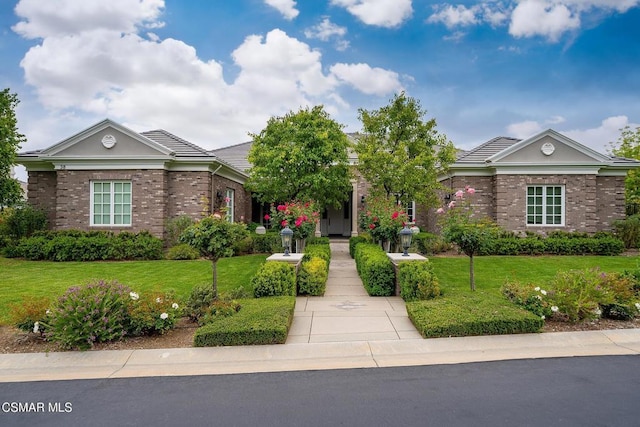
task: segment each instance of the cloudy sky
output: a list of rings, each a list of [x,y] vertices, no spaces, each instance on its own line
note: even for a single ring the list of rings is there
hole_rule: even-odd
[[[639,126],[640,109],[640,0],[499,0],[443,2],[416,0],[193,0],[1,0],[0,5],[0,88],[8,87],[22,99],[18,111],[19,128],[29,139],[23,150],[47,147],[107,117],[138,131],[162,128],[209,149],[248,141],[248,132],[260,132],[269,117],[320,103],[349,131],[359,131],[358,108],[373,109],[386,105],[394,93],[403,90],[420,101],[427,114],[458,147],[470,148],[496,136],[528,137],[549,127],[604,153],[624,125]]]

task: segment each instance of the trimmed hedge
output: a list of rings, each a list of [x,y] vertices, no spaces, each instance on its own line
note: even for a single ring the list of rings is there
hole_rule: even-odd
[[[374,296],[392,296],[395,292],[395,274],[393,264],[382,248],[375,244],[365,243],[360,243],[355,248],[355,260],[358,273],[369,295]]]
[[[479,251],[478,255],[540,255],[544,254],[557,255],[602,255],[609,256],[621,254],[625,250],[625,246],[623,241],[611,235],[597,235],[593,237],[583,237],[581,232],[579,236],[573,237],[568,236],[541,238],[536,236],[520,238],[516,237],[507,237],[492,239],[483,243]]]
[[[331,259],[331,250],[329,245],[320,244],[316,245],[306,246],[302,262],[308,261],[313,258],[320,258],[324,260],[327,264],[327,270]]]
[[[194,347],[245,345],[255,345],[282,344],[286,342],[288,331],[292,322],[295,304],[295,297],[290,296],[259,299],[252,299],[238,300],[242,308],[236,313],[227,317],[216,317],[214,321],[197,329],[194,335]]]
[[[256,234],[251,234],[252,243],[251,248],[251,253],[271,253],[282,252],[282,247],[281,238],[279,234],[275,232],[268,232],[262,235]]]
[[[449,243],[445,242],[442,237],[431,233],[423,232],[413,235],[413,243],[420,254],[427,255],[431,255],[441,253],[448,250],[453,246]]]
[[[6,248],[5,253],[6,257],[22,257],[31,260],[70,261],[121,260],[154,260],[163,258],[163,241],[146,231],[135,233],[125,232],[115,233],[107,231],[93,231],[87,232],[76,230],[67,231],[55,231],[37,232],[31,237],[22,239],[14,246]]]
[[[435,298],[441,294],[438,280],[433,270],[432,264],[428,261],[411,261],[409,262],[401,262],[398,266],[398,281],[402,298],[406,301],[424,300]]]
[[[315,237],[310,237],[306,239],[306,246],[321,245],[329,245],[330,241],[329,237],[317,237],[313,236]]]
[[[407,302],[406,307],[410,319],[424,338],[450,337],[528,333],[540,332],[545,320],[523,309],[511,305],[508,301],[483,295],[469,295],[469,296],[450,298],[441,298],[428,301]]]
[[[306,261],[303,261],[298,272],[297,280],[298,288],[298,294],[303,295],[320,296],[324,295],[326,288],[326,284],[328,276],[328,263],[323,259],[319,257],[313,257]]]
[[[358,244],[365,243],[370,243],[372,242],[371,238],[367,235],[358,235],[360,236],[355,236],[350,238],[349,241],[349,251],[351,258],[355,258],[355,249]]]
[[[251,283],[254,293],[255,298],[279,296],[296,296],[296,278],[295,267],[291,264],[284,262],[265,262],[251,279]]]

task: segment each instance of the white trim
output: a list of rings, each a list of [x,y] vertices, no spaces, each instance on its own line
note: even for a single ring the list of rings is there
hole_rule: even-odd
[[[233,223],[235,220],[235,190],[231,188],[226,188],[225,193],[225,198],[230,198],[229,202],[226,203],[227,213],[226,213],[228,221]]]
[[[495,165],[495,175],[598,175],[601,166],[577,166],[573,167],[566,165],[557,165],[541,166],[543,165],[528,166],[521,164],[513,164],[511,165]]]
[[[51,162],[55,170],[98,170],[102,171],[109,170],[127,170],[148,169],[152,169],[156,170],[165,169],[165,162],[162,160],[157,160],[151,159],[146,161],[143,159],[139,159],[134,162],[114,160],[115,161],[82,161],[84,162],[76,161],[68,162],[62,161],[57,161]]]
[[[90,193],[90,197],[89,201],[90,205],[90,212],[89,216],[90,222],[90,227],[107,227],[111,228],[116,227],[131,227],[133,220],[133,184],[131,180],[123,179],[108,180],[98,179],[89,181]],[[94,183],[110,183],[110,207],[109,216],[110,224],[95,224],[94,221],[95,208],[94,193]],[[115,183],[128,183],[130,187],[130,193],[129,191],[130,199],[128,204],[129,206],[129,224],[115,224],[113,223],[115,212],[114,206],[115,204]]]

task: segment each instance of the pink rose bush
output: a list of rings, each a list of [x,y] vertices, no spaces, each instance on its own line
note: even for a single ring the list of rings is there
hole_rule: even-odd
[[[367,210],[360,214],[360,228],[364,230],[368,230],[374,241],[384,241],[396,242],[398,238],[398,233],[408,221],[408,215],[403,211],[401,206],[388,199],[378,197],[367,200]]]
[[[312,236],[315,232],[316,228],[320,216],[317,208],[314,202],[310,201],[305,202],[295,201],[285,203],[272,206],[271,211],[271,215],[265,215],[265,220],[273,220],[276,225],[280,230],[288,226],[294,233],[294,239],[305,239]]]

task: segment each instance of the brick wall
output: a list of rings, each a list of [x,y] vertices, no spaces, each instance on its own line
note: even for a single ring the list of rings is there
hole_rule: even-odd
[[[165,170],[133,170],[111,171],[84,171],[62,170],[57,172],[57,200],[55,224],[55,229],[70,229],[91,230],[104,229],[114,231],[125,231],[136,232],[147,230],[158,237],[163,237],[164,229],[164,223],[167,217],[167,175]],[[90,182],[96,180],[130,180],[132,184],[132,226],[90,226]]]
[[[600,176],[596,178],[596,194],[598,218],[596,225],[597,231],[607,231],[611,230],[613,221],[625,218],[625,176]]]
[[[224,201],[220,202],[217,197],[218,192],[220,193],[223,199],[224,199],[227,189],[233,189],[235,197],[234,204],[234,208],[235,214],[233,219],[237,222],[243,222],[247,223],[251,221],[251,196],[249,192],[245,190],[241,184],[223,177],[215,175],[213,179],[212,203],[214,212],[222,207],[226,206]]]
[[[210,214],[212,197],[211,191],[212,187],[212,177],[210,172],[206,171],[170,171],[167,173],[168,187],[168,209],[167,218],[176,218],[183,215],[187,215],[194,219],[199,219],[203,211]]]
[[[56,171],[28,171],[28,191],[27,189],[28,203],[34,207],[43,210],[47,217],[49,228],[54,228],[56,220],[56,206],[57,184]]]

